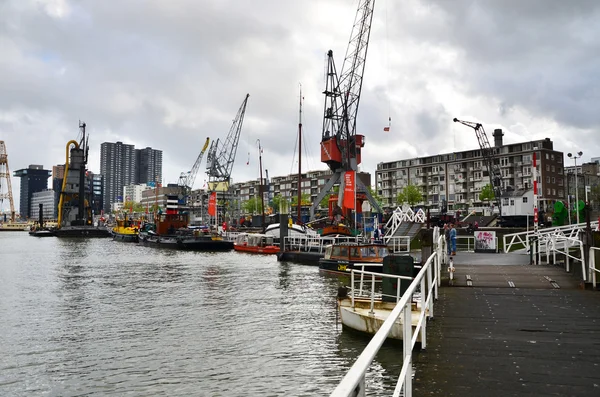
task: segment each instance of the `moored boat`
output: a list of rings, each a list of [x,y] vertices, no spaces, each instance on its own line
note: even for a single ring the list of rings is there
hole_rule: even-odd
[[[3,222],[5,223],[0,223],[0,231],[29,231],[31,226],[34,224],[31,222]]]
[[[346,242],[332,244],[326,247],[325,253],[323,258],[319,259],[319,269],[326,272],[347,274],[350,269],[356,269],[374,272],[381,272],[384,257],[388,255],[389,251],[388,247],[383,244],[360,244]]]
[[[128,242],[139,242],[139,226],[125,216],[123,219],[116,219],[116,225],[113,227],[112,232],[113,240],[117,241]]]
[[[231,251],[234,247],[233,242],[225,240],[221,236],[197,229],[191,229],[187,227],[188,223],[187,214],[161,214],[155,223],[143,225],[139,233],[139,243],[146,246],[183,250],[204,251]]]
[[[280,249],[279,246],[274,245],[274,236],[263,234],[241,233],[236,238],[234,245],[234,251],[259,254],[274,254],[278,253]]]

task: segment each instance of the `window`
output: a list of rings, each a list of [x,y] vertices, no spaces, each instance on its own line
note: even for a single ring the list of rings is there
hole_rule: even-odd
[[[555,158],[554,154],[551,154],[551,160],[554,160]]]
[[[549,175],[546,179],[546,182],[549,183],[550,183],[550,179]]]
[[[504,198],[503,201],[503,205],[507,206],[509,202],[509,199],[508,198]]]
[[[555,165],[551,166],[551,171],[554,172],[555,172],[555,166],[553,166]]]
[[[554,177],[552,177],[552,183],[556,183],[556,178]]]
[[[549,188],[547,188],[547,195],[549,196],[551,193],[551,189]]]
[[[550,171],[550,166],[548,165],[546,165],[546,171]]]
[[[522,200],[523,203],[527,203],[528,201],[528,197],[523,197]]]
[[[515,205],[515,203],[514,199],[510,199],[510,205],[513,206]]]
[[[552,189],[552,194],[555,195],[556,195],[556,189]]]
[[[549,158],[549,154],[547,153],[545,155],[547,161]]]
[[[558,195],[561,197],[565,196],[564,195],[564,190],[560,189],[558,191]]]

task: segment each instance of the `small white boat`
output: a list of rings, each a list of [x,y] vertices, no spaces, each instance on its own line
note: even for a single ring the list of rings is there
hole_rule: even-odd
[[[290,227],[288,224],[288,237],[300,237],[319,236],[317,232],[313,229],[304,225],[292,224]],[[265,230],[265,234],[272,236],[276,239],[280,238],[280,223],[275,223],[267,226]]]

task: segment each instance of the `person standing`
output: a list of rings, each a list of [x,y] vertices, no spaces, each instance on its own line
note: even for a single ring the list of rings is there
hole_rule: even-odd
[[[451,253],[452,251],[451,255],[454,256],[456,255],[456,242],[457,232],[454,224],[451,224],[449,234],[450,237]]]
[[[450,230],[448,223],[444,224],[444,236],[446,244],[446,248],[448,255],[451,255],[450,236],[449,232]]]

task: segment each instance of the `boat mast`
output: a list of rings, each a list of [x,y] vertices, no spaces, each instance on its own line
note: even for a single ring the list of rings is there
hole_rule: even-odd
[[[298,189],[297,212],[297,224],[302,224],[301,219],[301,196],[302,192],[301,185],[302,180],[301,167],[302,140],[302,102],[303,100],[301,83],[300,86],[299,112],[298,140],[299,155],[298,166]]]
[[[259,165],[260,173],[259,190],[261,206],[261,228],[262,226],[264,232],[265,224],[265,220],[264,199],[263,186],[262,163],[262,147],[261,149],[260,139],[257,139],[258,148],[259,154]]]

